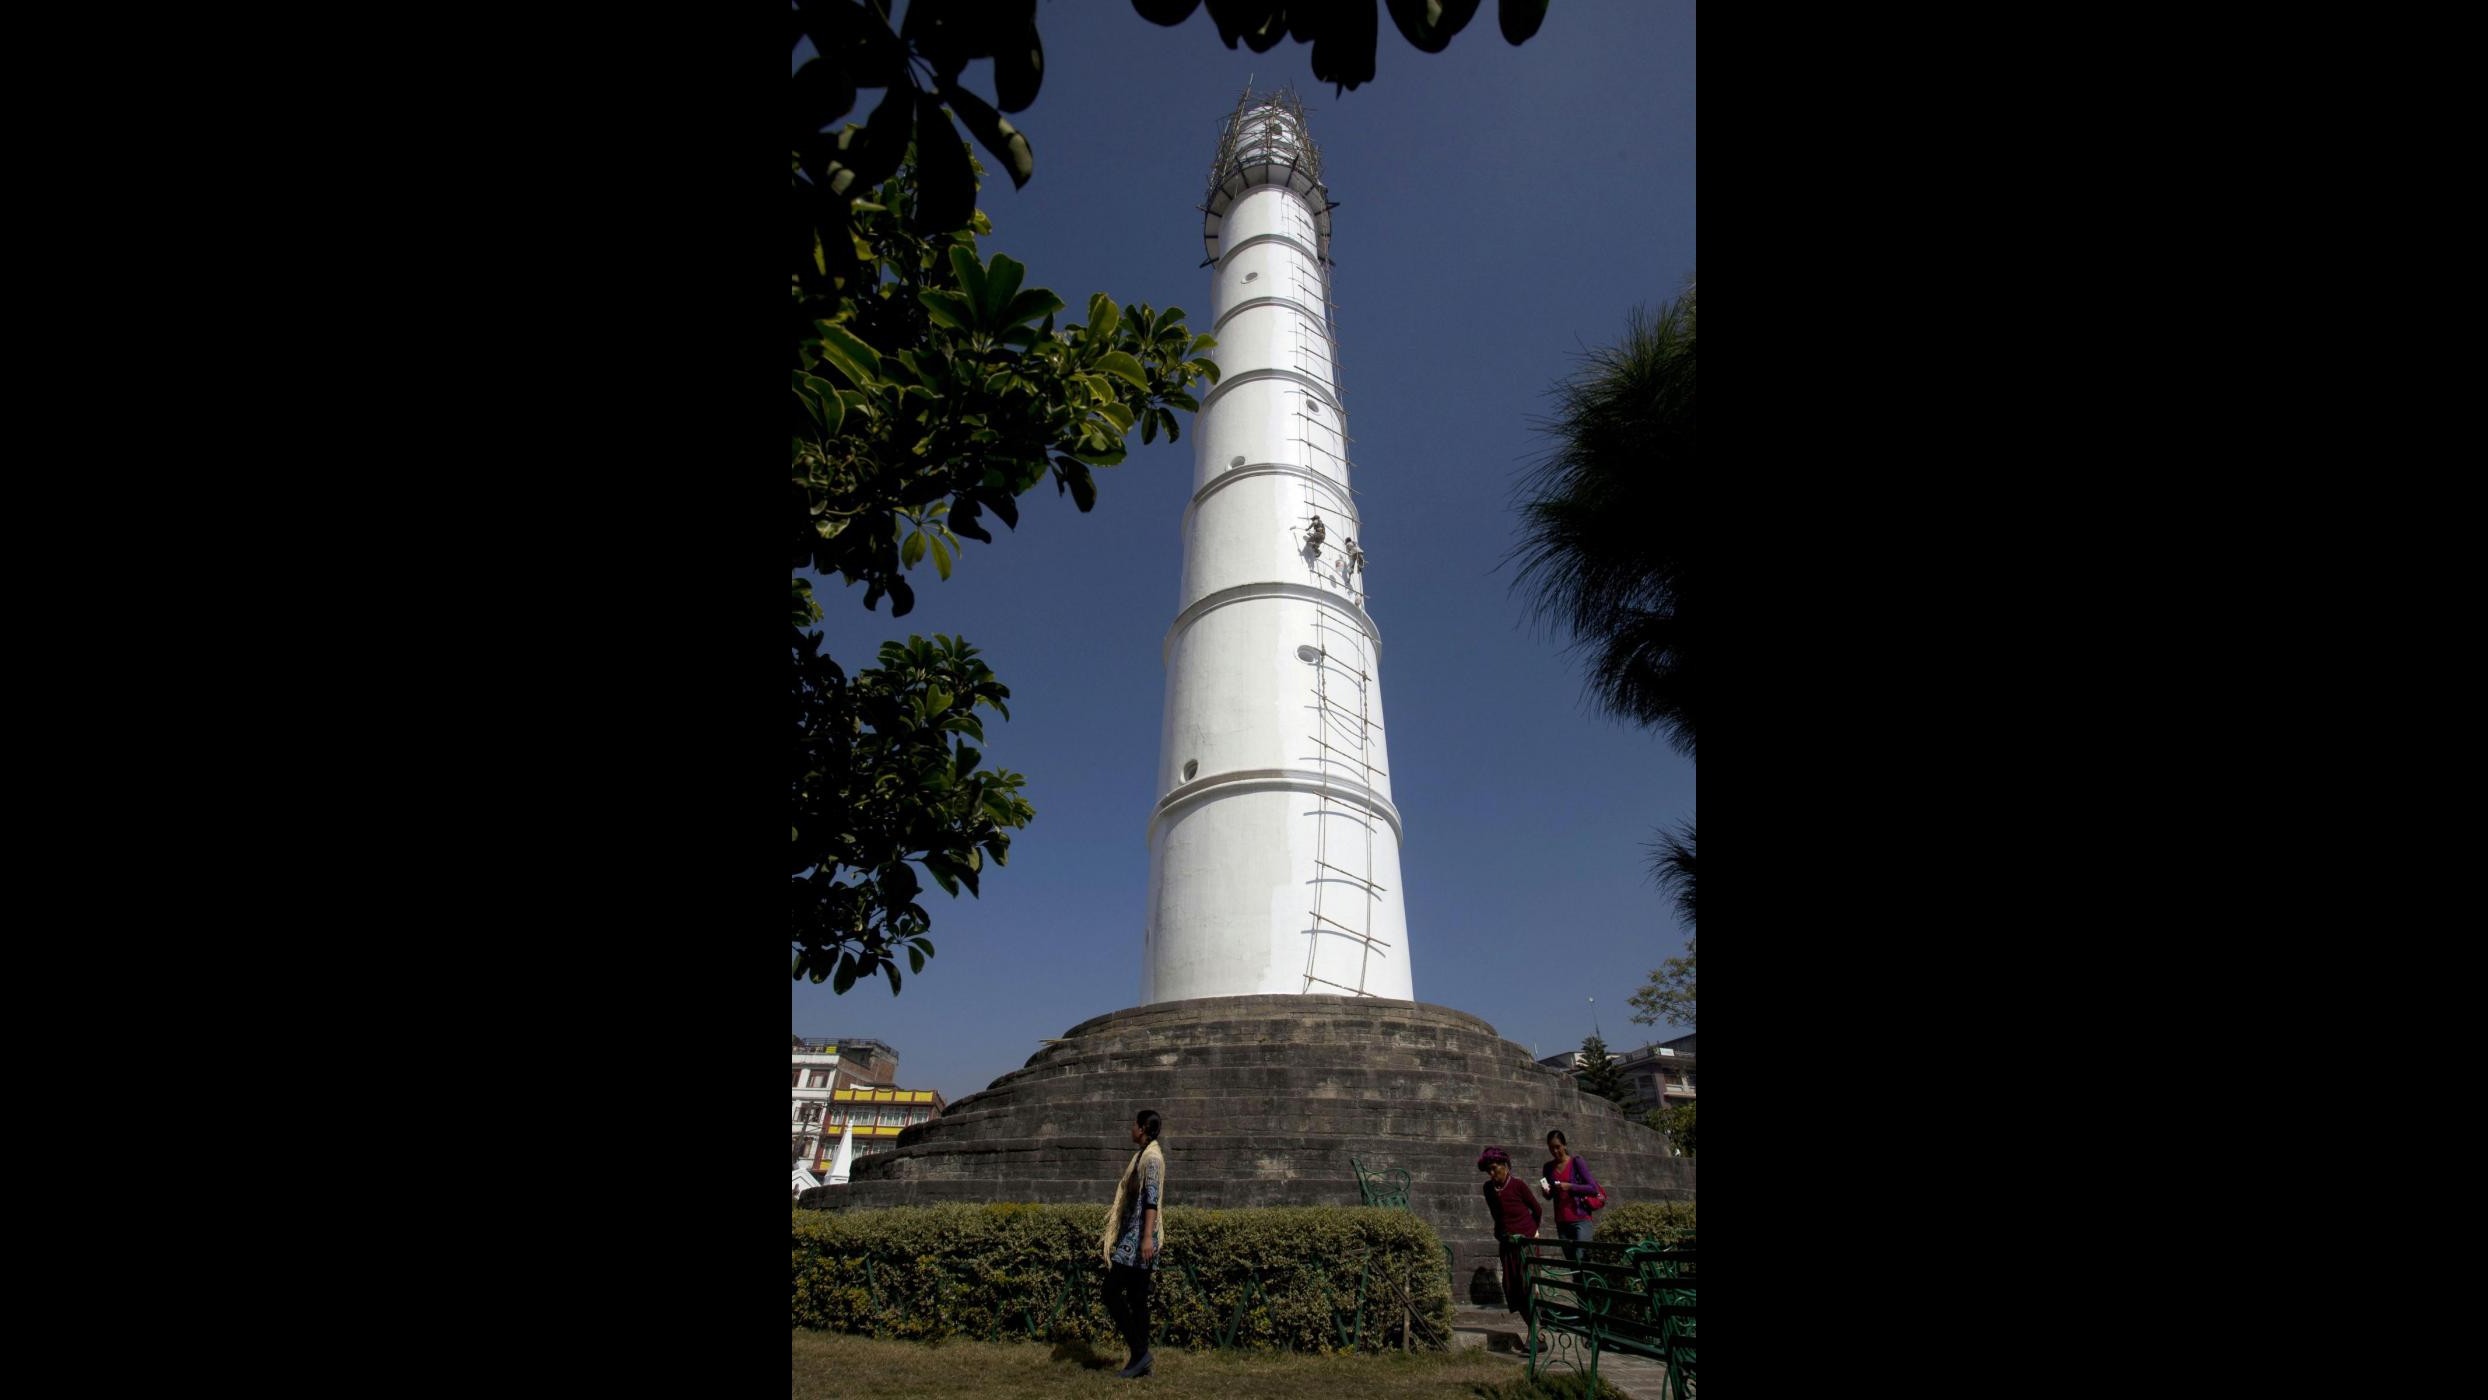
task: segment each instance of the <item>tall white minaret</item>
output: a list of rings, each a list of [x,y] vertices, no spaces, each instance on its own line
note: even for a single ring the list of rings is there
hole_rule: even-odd
[[[1350,492],[1347,430],[1337,382],[1327,269],[1332,206],[1301,106],[1291,91],[1257,96],[1248,90],[1223,132],[1203,209],[1220,380],[1197,414],[1195,489],[1184,516],[1185,558],[1179,609],[1163,645],[1168,678],[1156,803],[1149,824],[1151,875],[1143,1002],[1248,994],[1340,994],[1415,999],[1400,876],[1401,817],[1392,802],[1378,674],[1379,632],[1366,610],[1361,517]]]

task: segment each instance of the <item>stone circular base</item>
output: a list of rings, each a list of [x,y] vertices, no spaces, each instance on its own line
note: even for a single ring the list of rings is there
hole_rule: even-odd
[[[942,1116],[902,1132],[893,1148],[856,1158],[849,1183],[803,1192],[802,1206],[835,1209],[965,1202],[1107,1202],[1132,1151],[1127,1130],[1141,1107],[1163,1114],[1169,1206],[1359,1205],[1353,1158],[1369,1170],[1400,1166],[1411,1172],[1410,1205],[1454,1249],[1454,1299],[1493,1294],[1496,1259],[1475,1159],[1482,1146],[1501,1145],[1534,1188],[1548,1129],[1561,1129],[1615,1202],[1695,1199],[1693,1160],[1673,1155],[1664,1137],[1577,1088],[1571,1076],[1541,1066],[1479,1018],[1440,1006],[1374,998],[1270,995],[1196,999],[1130,1008],[1083,1022],[983,1091],[954,1102]]]

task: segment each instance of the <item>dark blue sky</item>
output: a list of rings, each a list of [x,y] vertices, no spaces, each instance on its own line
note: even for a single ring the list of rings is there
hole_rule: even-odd
[[[1653,735],[1596,716],[1584,702],[1579,659],[1533,625],[1510,587],[1514,480],[1545,447],[1533,424],[1583,349],[1618,339],[1630,307],[1671,298],[1695,270],[1694,6],[1681,0],[1556,0],[1540,34],[1517,50],[1500,39],[1489,3],[1443,54],[1417,53],[1383,17],[1375,80],[1348,94],[1312,82],[1305,46],[1227,51],[1204,12],[1171,30],[1142,21],[1123,0],[1050,0],[1038,9],[1048,68],[1038,101],[1016,117],[1037,156],[1026,190],[992,175],[981,199],[996,228],[983,251],[1010,253],[1078,312],[1092,292],[1183,309],[1205,330],[1210,302],[1197,208],[1221,124],[1245,85],[1293,84],[1304,100],[1332,193],[1340,384],[1348,415],[1396,801],[1404,817],[1403,882],[1417,997],[1475,1014],[1541,1055],[1579,1044],[1595,1013],[1613,1047],[1672,1033],[1631,1024],[1626,999],[1685,934],[1646,874],[1653,830],[1694,814],[1694,767]],[[977,899],[927,892],[938,956],[894,998],[879,980],[843,996],[795,982],[791,1028],[798,1034],[882,1039],[901,1051],[903,1083],[959,1097],[982,1088],[1074,1023],[1137,1002],[1152,800],[1164,681],[1159,648],[1175,610],[1193,440],[1189,434],[1098,474],[1099,502],[1088,516],[1048,492],[1024,500],[1020,529],[969,549],[948,583],[919,568],[916,610],[900,622],[861,607],[861,590],[820,583],[831,653],[859,665],[888,637],[949,632],[977,644],[1013,693],[1011,722],[988,725],[987,762],[1026,773],[1037,816]],[[977,63],[965,81],[990,95],[989,64]]]

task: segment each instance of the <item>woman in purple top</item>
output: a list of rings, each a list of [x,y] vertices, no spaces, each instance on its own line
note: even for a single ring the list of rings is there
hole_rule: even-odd
[[[1581,1200],[1602,1190],[1582,1159],[1569,1153],[1567,1140],[1561,1130],[1549,1130],[1545,1142],[1553,1157],[1543,1166],[1542,1177],[1553,1203],[1558,1238],[1566,1242],[1564,1251],[1568,1261],[1578,1258],[1577,1244],[1593,1239],[1594,1227],[1590,1212],[1580,1204]]]

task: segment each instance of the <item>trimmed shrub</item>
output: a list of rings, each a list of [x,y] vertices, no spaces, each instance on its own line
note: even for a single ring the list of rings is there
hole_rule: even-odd
[[[793,1212],[793,1325],[885,1338],[1004,1337],[1087,1342],[1102,1351],[1120,1346],[1103,1298],[1099,1237],[1105,1225],[1105,1206],[1003,1204]],[[1405,1211],[1362,1207],[1306,1207],[1211,1210],[1173,1206],[1164,1213],[1165,1245],[1152,1295],[1153,1344],[1184,1348],[1230,1347],[1317,1352],[1448,1347],[1451,1304],[1439,1238],[1425,1222]]]
[[[1630,1244],[1645,1239],[1658,1239],[1669,1246],[1695,1244],[1695,1205],[1690,1202],[1653,1201],[1622,1203],[1596,1214],[1596,1240],[1609,1243]]]

